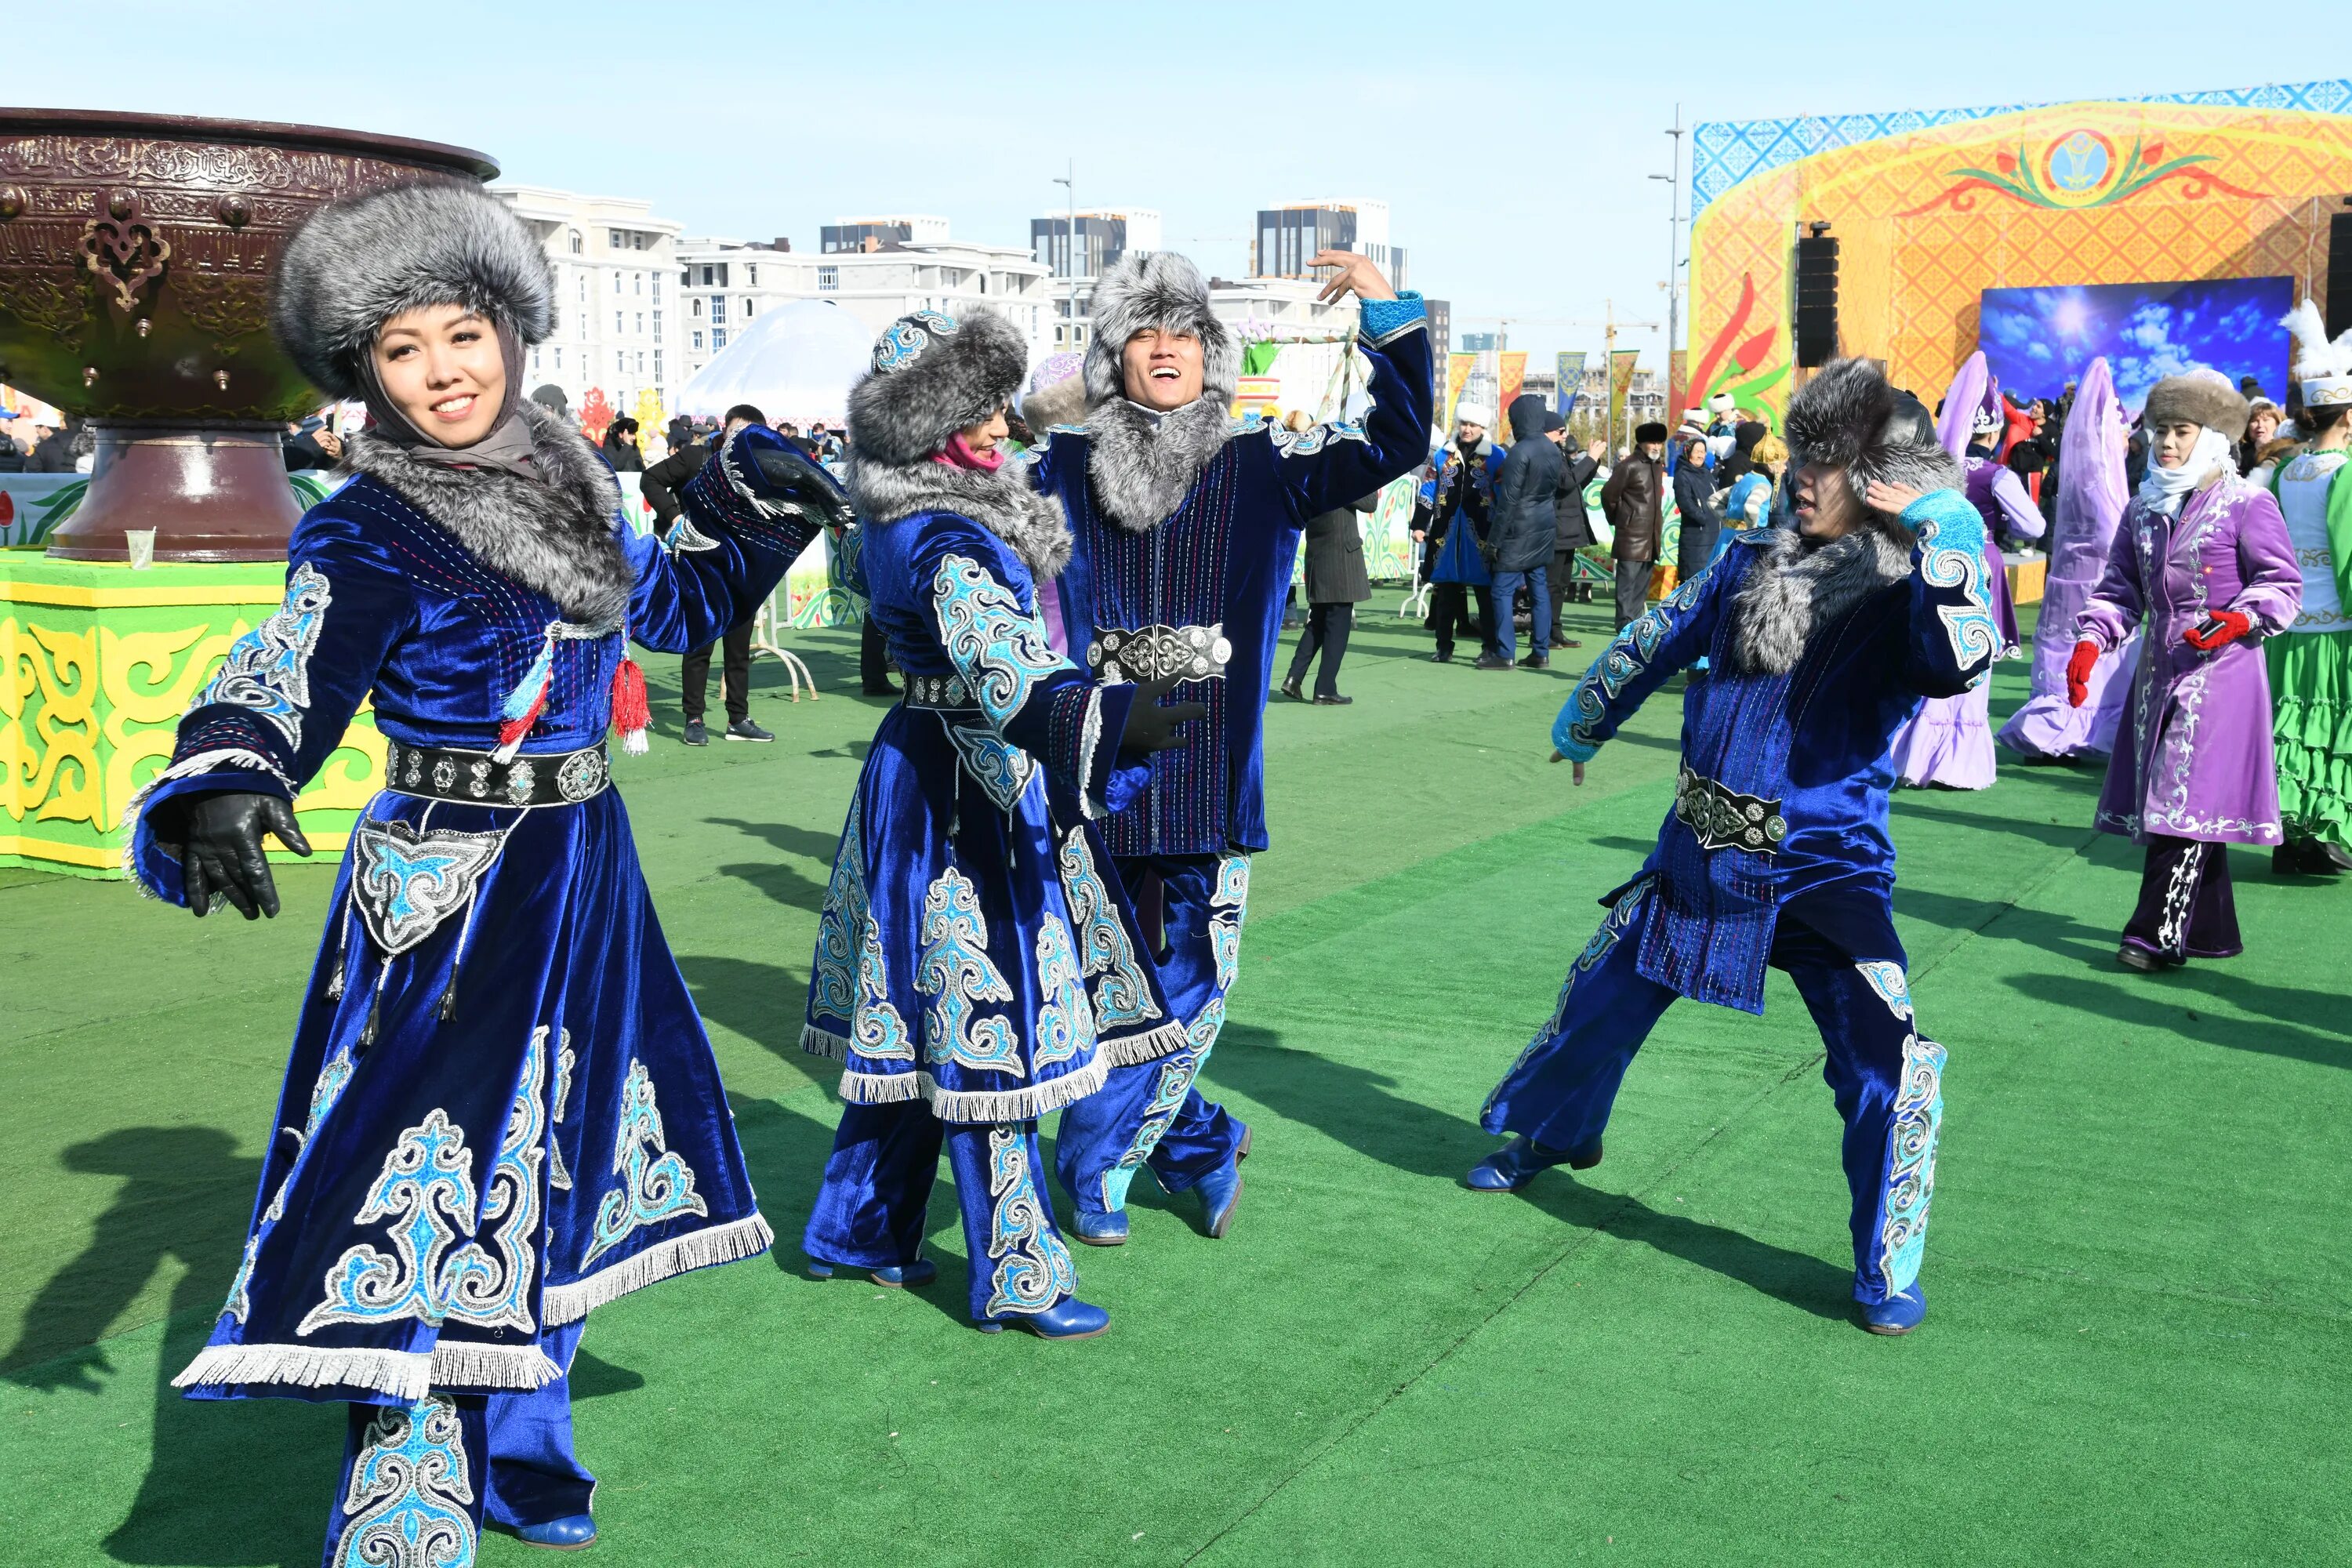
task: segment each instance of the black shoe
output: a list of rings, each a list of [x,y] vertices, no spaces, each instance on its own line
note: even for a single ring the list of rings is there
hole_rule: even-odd
[[[1550,660],[1548,655],[1531,654],[1518,662],[1518,668],[1534,670],[1541,670],[1549,668]]]
[[[2145,973],[2160,973],[2166,966],[2166,962],[2159,954],[2126,942],[2118,949],[2116,961],[2120,966]]]
[[[709,735],[703,720],[689,720],[685,725],[681,737],[682,742],[688,746],[699,747],[709,744]]]
[[[1482,670],[1509,670],[1516,668],[1511,661],[1490,654],[1481,656],[1475,662],[1474,668]]]
[[[1454,662],[1454,655],[1449,650],[1436,651],[1428,657],[1429,661],[1443,664],[1449,664]]]
[[[772,742],[775,736],[748,718],[731,721],[725,731],[727,740],[761,742]]]
[[[1312,700],[1313,705],[1328,706],[1341,706],[1352,704],[1353,698],[1339,694],[1327,695],[1318,694]]]
[[[1307,700],[1299,678],[1293,677],[1285,679],[1279,689],[1281,695],[1292,700],[1302,701]]]
[[[2336,844],[2324,842],[2315,846],[2315,852],[2312,858],[2313,867],[2322,875],[2336,876],[2352,869],[2352,854]]]

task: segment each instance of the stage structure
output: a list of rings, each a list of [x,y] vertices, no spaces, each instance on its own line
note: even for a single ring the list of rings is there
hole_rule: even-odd
[[[2325,293],[2332,222],[2352,195],[2352,79],[2143,98],[1700,124],[1694,132],[1689,401],[1725,392],[1775,429],[1799,376],[1791,338],[1793,245],[1815,223],[1838,242],[1837,352],[1885,359],[1891,379],[1933,399],[1978,346],[1983,291],[2284,278],[2297,295]],[[2022,395],[2056,395],[2064,376],[2054,363],[2045,384],[2013,388]],[[2284,365],[2265,389],[2282,394]]]

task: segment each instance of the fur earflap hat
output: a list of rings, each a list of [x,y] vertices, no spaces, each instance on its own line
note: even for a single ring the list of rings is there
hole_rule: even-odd
[[[902,316],[877,340],[870,370],[851,388],[846,407],[851,445],[867,461],[894,466],[915,463],[943,450],[952,434],[1013,403],[1027,368],[1027,347],[1021,334],[1008,321],[990,310],[976,309],[958,318],[927,310]]]
[[[1492,409],[1483,403],[1465,397],[1455,406],[1456,425],[1470,424],[1477,426],[1483,429],[1491,427],[1495,422]]]
[[[2167,423],[2188,422],[2219,432],[2232,442],[2242,437],[2249,419],[2249,402],[2220,373],[2203,366],[2189,372],[2159,380],[2149,392],[2143,409],[2144,424],[2151,429]]]
[[[1933,419],[1916,399],[1895,388],[1873,362],[1862,358],[1843,358],[1824,366],[1790,400],[1784,423],[1791,464],[1841,468],[1857,500],[1864,497],[1871,482],[1884,480],[1923,491],[1962,488],[1963,479],[1958,463],[1937,439]]]
[[[1137,331],[1151,329],[1198,338],[1203,355],[1203,400],[1223,407],[1232,403],[1239,376],[1240,349],[1227,326],[1213,315],[1207,282],[1191,260],[1171,252],[1129,253],[1107,270],[1096,287],[1091,304],[1093,335],[1087,347],[1084,373],[1087,403],[1093,407],[1124,397],[1124,346]]]
[[[528,346],[544,341],[555,325],[554,279],[541,247],[510,208],[476,184],[435,179],[381,187],[330,203],[315,212],[286,246],[274,279],[271,323],[276,339],[314,386],[336,398],[364,395],[361,367],[384,321],[409,310],[452,303],[480,312]]]

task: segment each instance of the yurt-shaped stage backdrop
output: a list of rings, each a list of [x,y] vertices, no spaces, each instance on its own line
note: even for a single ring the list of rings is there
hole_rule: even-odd
[[[2274,399],[2284,393],[2287,341],[2260,312],[2307,293],[2326,303],[2331,223],[2352,195],[2352,79],[2130,100],[1705,123],[1694,131],[1691,320],[1684,405],[1725,392],[1776,429],[1797,375],[1792,333],[1795,239],[1818,223],[1838,242],[1837,352],[1885,359],[1892,380],[1933,400],[1979,342],[1985,291],[1998,290],[1981,345],[2019,396],[2053,395],[2099,353],[2118,362],[2118,393],[2130,391],[2118,354],[2137,348],[2151,376],[2179,359],[2222,360],[2230,350]]]

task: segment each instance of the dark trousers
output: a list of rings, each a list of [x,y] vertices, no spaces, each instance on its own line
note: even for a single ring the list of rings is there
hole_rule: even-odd
[[[1617,628],[1621,630],[1644,613],[1654,563],[1621,560],[1615,562],[1615,616]]]
[[[1515,606],[1517,593],[1524,582],[1530,595],[1530,656],[1547,661],[1553,622],[1553,608],[1548,584],[1548,567],[1539,564],[1524,572],[1496,572],[1493,591],[1496,599],[1506,605]],[[1489,645],[1497,657],[1509,660],[1517,656],[1515,614],[1504,614],[1497,622]]]
[[[879,695],[891,689],[888,679],[889,668],[886,638],[870,612],[863,618],[859,656],[860,682],[866,692]]]
[[[1846,952],[1784,911],[1775,931],[1769,963],[1790,973],[1821,1032],[1825,1049],[1824,1076],[1845,1129],[1841,1153],[1850,1192],[1856,1300],[1879,1303],[1907,1289],[1917,1277],[1924,1247],[1940,1119],[1944,1047],[1916,1031],[1901,950],[1887,923],[1881,951],[1867,956]],[[1622,899],[1573,963],[1553,1014],[1489,1097],[1481,1118],[1486,1131],[1525,1135],[1549,1151],[1580,1152],[1597,1148],[1630,1062],[1678,994],[1638,972],[1643,907],[1656,893],[1646,879]]]
[[[747,622],[724,635],[723,694],[725,706],[730,723],[747,721],[752,625]],[[688,722],[700,721],[705,716],[708,678],[714,645],[707,645],[684,656],[682,666],[682,708]]]
[[[2123,942],[2178,963],[2189,957],[2232,957],[2243,952],[2228,863],[2227,845],[2152,835],[2147,845],[2142,884],[2137,906],[2124,934]]]
[[[573,1453],[568,1375],[583,1322],[546,1330],[540,1345],[566,1375],[535,1391],[487,1395],[433,1393],[413,1405],[350,1405],[343,1469],[337,1486],[322,1561],[327,1568],[347,1563],[430,1563],[471,1565],[483,1520],[512,1529],[589,1512],[594,1481]]]
[[[1336,676],[1346,651],[1352,625],[1352,603],[1312,603],[1306,628],[1297,644],[1288,673],[1288,683],[1295,686],[1302,683],[1310,662],[1319,650],[1322,658],[1317,675],[1315,694],[1319,697],[1337,697]]]
[[[1443,656],[1453,653],[1457,635],[1475,637],[1482,652],[1491,650],[1495,642],[1495,616],[1492,588],[1486,584],[1472,585],[1457,583],[1438,583],[1433,585],[1431,599],[1431,625],[1435,633],[1437,651]],[[1468,603],[1474,594],[1478,613],[1475,624],[1469,615]]]
[[[1574,603],[1591,603],[1591,584],[1578,582],[1575,573],[1576,552],[1570,549],[1556,549],[1550,567],[1550,581],[1555,606]],[[1555,642],[1559,629],[1555,623]]]

